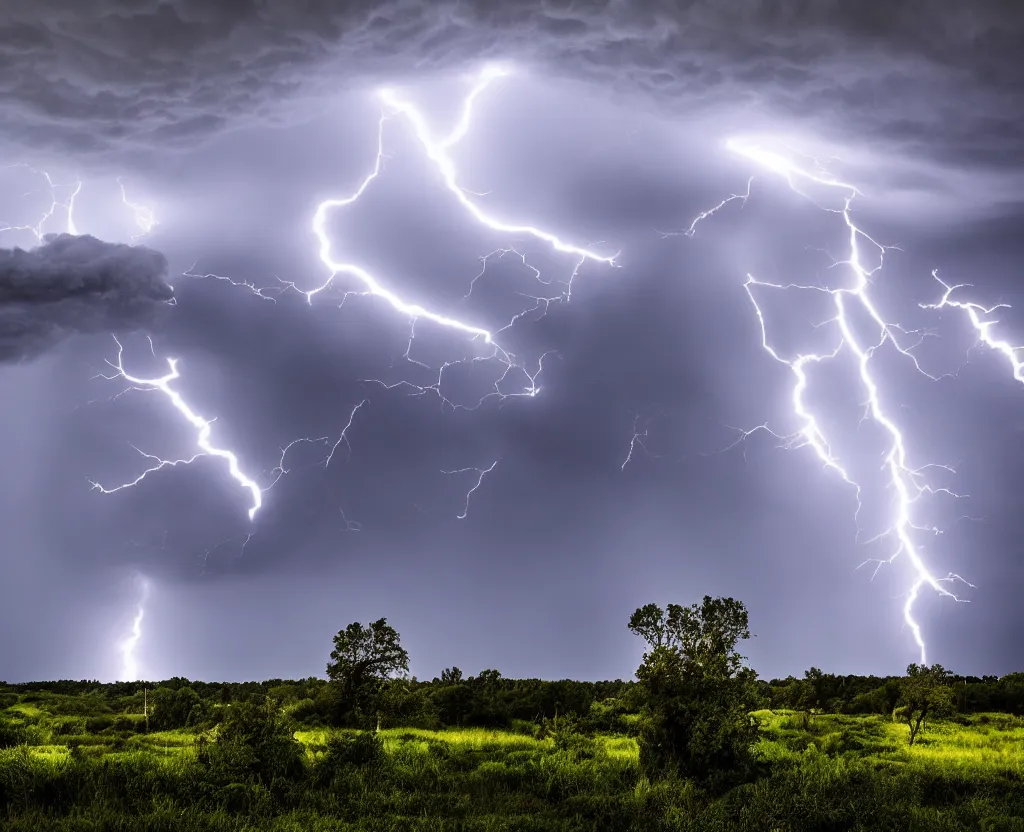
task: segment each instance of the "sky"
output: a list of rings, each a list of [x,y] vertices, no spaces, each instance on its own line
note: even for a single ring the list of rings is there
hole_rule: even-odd
[[[932,661],[964,675],[1024,670],[1020,501],[1024,389],[1017,355],[979,345],[979,337],[1024,344],[1021,65],[1024,14],[1009,2],[932,3],[598,2],[321,3],[280,0],[8,0],[0,14],[0,64],[6,115],[0,128],[0,485],[0,680],[321,677],[337,630],[385,616],[400,632],[418,678],[495,668],[508,677],[631,679],[645,647],[625,626],[636,607],[729,595],[746,603],[754,636],[742,649],[761,676],[900,673],[923,656],[912,622]],[[835,358],[796,365],[808,381],[794,411],[794,359],[836,351]],[[203,421],[221,455],[151,468],[195,455]],[[441,147],[477,86],[465,134]],[[904,608],[918,578],[958,580],[921,585],[907,620]],[[160,387],[125,380],[167,377],[171,358],[178,376]],[[363,269],[331,276],[330,261]]]

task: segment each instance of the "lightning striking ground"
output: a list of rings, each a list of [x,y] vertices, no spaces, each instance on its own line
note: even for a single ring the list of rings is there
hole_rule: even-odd
[[[864,418],[880,428],[887,442],[883,465],[895,503],[888,527],[869,542],[888,540],[893,544],[889,557],[875,560],[876,568],[904,555],[914,575],[902,612],[919,650],[921,663],[927,664],[927,649],[921,628],[913,613],[914,604],[925,585],[944,597],[963,602],[944,585],[958,580],[972,586],[955,572],[939,578],[926,565],[925,547],[917,540],[922,532],[934,534],[939,531],[916,520],[915,505],[924,495],[944,494],[957,497],[950,489],[931,485],[925,475],[931,469],[953,470],[947,466],[932,464],[918,466],[910,464],[905,438],[881,392],[879,379],[871,359],[887,343],[924,373],[912,351],[920,341],[908,346],[901,343],[902,336],[915,334],[885,320],[871,295],[871,277],[882,267],[887,249],[854,223],[851,206],[859,189],[829,174],[818,165],[805,166],[787,156],[754,143],[732,139],[726,147],[771,172],[784,177],[792,191],[810,199],[801,186],[816,186],[837,191],[842,208],[822,208],[839,216],[847,228],[848,253],[832,266],[847,268],[847,284],[837,288],[765,282],[748,274],[744,287],[757,316],[763,349],[776,361],[788,367],[794,377],[791,398],[792,411],[802,426],[797,433],[784,437],[763,425],[741,433],[740,441],[762,429],[785,441],[787,447],[809,446],[823,464],[856,490],[858,516],[862,505],[862,488],[833,450],[828,432],[807,400],[810,366],[824,366],[844,353],[855,359],[866,404]],[[764,310],[758,302],[760,291],[804,290],[828,294],[836,314],[825,324],[832,324],[837,332],[834,350],[785,356],[772,345]],[[987,338],[988,329],[978,314],[992,311],[973,304],[962,304],[949,300],[954,287],[949,287],[940,305],[964,307],[983,340],[1010,356],[1016,376],[1020,367],[1013,347]],[[864,345],[854,332],[851,312],[866,313],[877,329],[877,341]],[[750,193],[749,180],[746,195],[733,195],[695,218],[686,233],[691,237],[698,224],[738,198],[745,205]],[[862,247],[877,251],[877,265],[865,263]]]
[[[121,681],[137,681],[139,677],[139,670],[135,652],[142,635],[142,624],[145,613],[145,606],[149,593],[149,583],[145,578],[140,579],[141,587],[141,594],[132,624],[131,635],[121,643],[122,662]]]

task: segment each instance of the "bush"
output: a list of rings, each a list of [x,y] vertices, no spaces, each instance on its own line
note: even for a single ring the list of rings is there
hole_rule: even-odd
[[[27,743],[26,731],[23,726],[7,722],[0,722],[0,748],[11,748]]]
[[[383,743],[377,734],[370,732],[360,732],[353,734],[336,735],[329,738],[324,755],[318,760],[314,773],[314,781],[321,787],[329,786],[344,778],[355,769],[368,769],[373,772],[381,767],[386,759]]]
[[[359,732],[352,734],[333,736],[329,739],[324,760],[330,759],[334,763],[339,765],[372,766],[378,764],[383,761],[385,755],[383,743],[377,734],[370,732]]]
[[[306,698],[298,701],[285,708],[285,713],[290,717],[298,722],[311,727],[321,727],[324,723],[324,717],[321,706],[312,698]]]
[[[228,708],[223,723],[218,730],[216,742],[201,747],[198,754],[199,762],[206,767],[216,783],[258,783],[269,786],[278,781],[294,780],[304,772],[304,748],[294,737],[292,727],[273,704],[236,703]]]
[[[99,716],[87,717],[85,721],[85,730],[89,733],[99,733],[115,725],[116,719],[114,716],[106,715]]]
[[[55,736],[64,737],[72,735],[82,735],[87,733],[86,723],[86,719],[81,717],[59,717],[53,719],[50,723],[50,727],[52,732]]]
[[[134,718],[128,715],[119,715],[114,718],[112,726],[115,731],[138,733],[144,732],[146,727],[146,721],[143,719]]]

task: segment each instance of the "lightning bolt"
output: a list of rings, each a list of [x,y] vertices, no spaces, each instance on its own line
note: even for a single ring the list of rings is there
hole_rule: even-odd
[[[389,115],[384,111],[378,125],[377,152],[373,168],[351,195],[321,201],[313,217],[311,228],[317,240],[320,260],[329,271],[328,279],[312,290],[301,291],[309,302],[318,294],[330,288],[341,275],[353,278],[364,287],[362,291],[344,293],[376,296],[386,301],[394,310],[411,320],[409,346],[404,357],[410,360],[411,345],[415,335],[415,323],[421,319],[481,341],[492,348],[490,354],[472,360],[498,359],[506,366],[501,381],[518,366],[514,356],[494,340],[496,335],[512,326],[521,315],[495,331],[406,301],[357,264],[335,260],[332,254],[332,242],[325,226],[332,210],[353,205],[381,173],[386,155],[384,149],[384,127]],[[402,114],[411,125],[417,138],[440,175],[444,186],[478,223],[493,231],[534,238],[549,244],[555,251],[576,257],[580,265],[587,260],[615,266],[615,255],[606,255],[565,241],[557,235],[532,225],[509,223],[492,217],[478,206],[469,191],[459,185],[457,167],[448,152],[469,132],[474,101],[497,79],[506,76],[507,70],[489,66],[483,70],[463,103],[461,118],[446,137],[435,140],[424,116],[415,106],[392,89],[380,90],[380,99],[395,114]],[[437,383],[426,387],[403,383],[422,392],[432,390],[444,399],[440,391],[443,372],[458,361],[441,366]],[[526,373],[526,384],[519,395],[536,395],[535,374]],[[539,308],[553,299],[537,298],[535,309]],[[496,385],[495,395],[506,396]],[[479,275],[470,284],[470,293],[477,279]],[[488,255],[483,258],[485,269]]]
[[[470,467],[454,470],[443,470],[441,473],[448,475],[456,475],[471,472],[475,473],[477,477],[476,481],[466,494],[462,513],[457,515],[457,519],[465,519],[468,515],[469,506],[472,496],[481,486],[486,475],[493,471],[500,460],[496,460],[487,468]]]
[[[75,219],[75,201],[83,187],[83,181],[78,179],[73,183],[56,183],[50,173],[25,163],[18,163],[6,167],[7,170],[23,169],[40,178],[46,183],[43,189],[48,195],[50,203],[34,224],[13,225],[0,223],[0,233],[21,231],[31,233],[35,238],[37,243],[41,243],[47,232],[46,227],[59,213],[64,215],[64,233],[78,235],[79,231]],[[134,241],[149,234],[158,223],[152,207],[129,200],[122,177],[116,178],[120,190],[122,203],[132,211],[135,224],[140,231],[130,238]],[[20,195],[24,197],[30,196],[40,191],[30,191]],[[69,190],[65,197],[57,196],[60,190]]]
[[[971,283],[953,285],[945,283],[938,275],[938,270],[933,270],[932,276],[945,290],[941,299],[933,304],[919,304],[921,308],[939,310],[947,307],[962,310],[968,318],[978,337],[978,341],[1006,358],[1010,365],[1013,376],[1018,382],[1024,383],[1024,361],[1019,357],[1024,347],[1011,345],[1008,341],[996,338],[991,329],[1000,321],[988,317],[998,310],[1010,308],[1008,304],[1003,303],[988,307],[975,302],[954,300],[951,295],[958,290],[970,287]]]
[[[132,236],[132,241],[136,240],[149,234],[158,223],[152,208],[145,205],[133,202],[128,198],[124,183],[120,176],[116,180],[120,188],[122,203],[132,211],[136,225],[139,229],[139,232]]]
[[[407,302],[359,265],[334,259],[332,242],[326,227],[331,211],[353,205],[382,172],[386,155],[384,149],[384,127],[389,116],[400,115],[406,119],[427,156],[436,169],[446,190],[477,223],[490,230],[520,237],[529,237],[547,244],[558,253],[573,257],[576,261],[563,298],[569,301],[573,281],[583,263],[590,261],[615,267],[617,254],[608,255],[565,241],[558,235],[530,224],[507,222],[484,211],[473,198],[474,194],[460,185],[457,167],[450,153],[471,129],[473,106],[491,84],[508,74],[507,69],[491,65],[483,69],[463,101],[460,118],[450,132],[442,138],[435,138],[426,118],[416,106],[396,90],[389,88],[379,91],[379,98],[388,110],[382,113],[378,126],[377,151],[373,168],[351,195],[321,201],[313,217],[311,227],[317,240],[320,260],[329,271],[327,279],[316,288],[303,292],[310,303],[315,295],[328,289],[342,274],[354,278],[363,288],[362,293],[384,299],[394,310],[410,319],[410,331],[404,358],[410,362],[425,366],[411,357],[417,322],[423,320],[484,343],[491,348],[489,353],[474,357],[472,361],[498,360],[505,368],[494,384],[494,391],[481,398],[474,407],[479,407],[488,398],[497,397],[503,401],[511,396],[535,396],[540,390],[537,381],[548,353],[541,355],[533,372],[526,369],[509,350],[498,343],[496,337],[531,311],[542,310],[545,314],[555,298],[534,297],[535,306],[515,316],[500,329],[494,330]],[[435,392],[443,403],[457,407],[441,393],[445,370],[463,361],[442,363],[433,385],[416,385],[406,381],[390,384],[374,379],[369,381],[389,389],[410,387],[414,395]],[[539,282],[544,282],[538,270],[528,264],[525,255],[511,246],[482,257],[482,271],[470,281],[467,297],[485,270],[490,256],[514,253]],[[460,520],[466,517],[472,495],[495,466],[496,462],[486,469],[470,468],[451,473],[474,471],[478,474],[477,483],[468,491]],[[502,386],[515,371],[522,380],[522,386],[511,394]]]
[[[129,382],[133,389],[144,391],[161,391],[174,408],[197,432],[196,443],[200,450],[188,459],[167,460],[139,451],[143,456],[157,463],[146,469],[133,480],[114,487],[105,487],[96,482],[92,482],[93,487],[107,495],[139,484],[149,475],[164,468],[189,464],[202,457],[216,457],[225,460],[230,476],[251,495],[251,505],[248,511],[249,520],[253,519],[262,505],[262,492],[257,482],[243,473],[237,456],[231,451],[214,446],[211,441],[213,420],[208,420],[195,413],[179,392],[170,385],[180,377],[176,359],[167,359],[169,371],[166,375],[154,378],[143,378],[127,373],[123,363],[123,347],[120,341],[115,337],[118,348],[117,362],[106,362],[116,370],[116,374],[100,376],[107,380],[119,379]]]
[[[620,467],[624,471],[626,467],[633,459],[634,454],[640,451],[650,457],[658,458],[657,454],[652,454],[646,444],[646,440],[650,439],[650,425],[657,416],[649,416],[645,417],[640,413],[635,413],[632,425],[632,435],[626,456]],[[641,429],[641,422],[644,427]]]
[[[144,578],[140,578],[141,594],[133,621],[130,636],[121,643],[122,662],[121,681],[137,681],[139,677],[138,665],[135,652],[142,635],[142,623],[144,618],[145,606],[149,593],[149,582]]]
[[[550,352],[546,352],[528,366],[500,341],[500,336],[530,313],[546,314],[553,302],[570,302],[573,283],[586,262],[616,267],[618,254],[608,254],[567,241],[555,233],[532,224],[503,220],[482,209],[476,200],[480,195],[462,186],[452,151],[470,132],[475,103],[496,81],[509,75],[509,69],[492,65],[482,68],[462,102],[460,117],[448,133],[436,138],[420,108],[393,87],[380,90],[377,95],[383,107],[377,127],[376,152],[372,168],[348,195],[321,200],[311,218],[310,229],[316,240],[319,258],[328,273],[326,278],[312,289],[302,289],[294,282],[279,279],[276,286],[261,288],[252,283],[213,273],[197,274],[194,264],[186,275],[194,278],[215,279],[243,288],[260,298],[273,301],[286,292],[299,292],[310,306],[316,297],[337,288],[343,278],[356,287],[341,290],[341,306],[352,295],[378,297],[409,322],[409,335],[402,359],[438,374],[432,384],[418,384],[405,380],[389,383],[379,379],[363,379],[386,390],[407,389],[411,395],[436,394],[443,405],[472,411],[495,397],[502,403],[511,398],[536,396],[541,390],[538,381]],[[439,175],[442,186],[480,227],[519,239],[527,238],[543,243],[557,253],[572,258],[574,264],[561,294],[555,297],[525,296],[534,303],[500,326],[491,327],[408,301],[382,279],[355,263],[339,260],[327,224],[335,210],[353,206],[383,172],[387,155],[384,141],[386,124],[395,117],[403,118]],[[425,324],[445,329],[485,347],[480,354],[430,367],[412,356],[418,325]],[[490,391],[472,405],[453,403],[442,391],[446,372],[459,364],[494,360],[502,368]],[[515,255],[538,282],[547,285],[539,270],[527,262],[527,256],[511,245],[481,257],[482,269],[470,282],[466,297],[470,295],[492,256]],[[490,469],[466,469],[488,473]]]
[[[20,168],[42,178],[46,184],[45,189],[51,202],[34,224],[18,225],[0,224],[0,232],[27,232],[32,234],[38,243],[42,241],[46,233],[45,227],[59,212],[63,212],[65,217],[65,233],[77,235],[78,231],[74,218],[74,201],[81,191],[83,183],[78,179],[73,185],[65,183],[56,183],[48,172],[33,167],[25,163],[18,163],[14,165],[7,166],[7,170]],[[70,189],[70,193],[62,199],[57,194],[59,189]],[[30,191],[20,195],[24,197],[33,195],[39,191]]]
[[[821,462],[855,490],[859,515],[863,490],[833,450],[828,431],[807,400],[810,366],[826,366],[841,355],[853,357],[866,401],[864,419],[879,427],[887,442],[882,465],[896,501],[888,528],[867,543],[887,539],[893,543],[890,557],[876,560],[876,569],[902,555],[909,561],[913,576],[902,614],[920,652],[921,664],[926,664],[927,650],[920,625],[914,617],[913,606],[925,585],[940,595],[962,601],[943,584],[958,580],[973,587],[955,572],[938,578],[925,563],[924,548],[916,539],[922,531],[937,534],[939,530],[921,525],[915,518],[915,505],[923,496],[941,493],[960,497],[948,489],[929,484],[925,472],[935,468],[953,471],[947,466],[931,464],[916,467],[909,462],[904,435],[884,400],[872,359],[886,343],[912,362],[917,370],[935,381],[936,377],[924,372],[911,351],[921,342],[904,346],[902,336],[915,334],[885,320],[871,295],[872,276],[882,268],[886,251],[891,247],[884,247],[853,222],[852,204],[859,191],[856,187],[829,174],[818,164],[804,166],[790,157],[755,143],[731,138],[726,147],[772,173],[783,177],[793,191],[811,200],[804,187],[819,187],[839,193],[842,208],[822,208],[837,215],[845,225],[848,250],[845,259],[833,263],[833,267],[845,267],[846,283],[838,288],[765,282],[748,274],[744,286],[759,323],[762,347],[772,359],[788,367],[794,378],[791,397],[792,410],[802,428],[791,436],[781,436],[764,425],[742,433],[739,442],[761,429],[785,441],[786,447],[810,447]],[[764,312],[757,299],[761,291],[815,291],[829,296],[835,316],[825,323],[833,325],[836,335],[835,348],[827,352],[812,352],[786,357],[772,345]],[[853,331],[852,314],[866,314],[876,328],[877,340],[864,344]],[[983,340],[989,331],[977,314],[989,311],[975,305],[952,302],[949,296],[955,287],[949,287],[940,305],[956,305],[967,310]],[[750,181],[745,195],[733,195],[697,217],[686,232],[691,237],[698,224],[736,199],[745,205],[750,193]],[[985,341],[1011,356],[1016,374],[1020,366],[1008,344]],[[872,266],[865,262],[864,248],[877,252],[877,263]]]

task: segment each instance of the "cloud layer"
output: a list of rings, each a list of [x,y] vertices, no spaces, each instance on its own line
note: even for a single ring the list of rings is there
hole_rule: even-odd
[[[159,309],[173,298],[173,290],[167,282],[168,265],[164,254],[145,247],[106,243],[93,237],[63,234],[47,236],[42,245],[29,251],[21,249],[0,249],[0,363],[18,362],[36,357],[73,333],[124,332],[136,330],[150,323]]]
[[[1024,6],[1004,0],[976,0],[949,8],[923,0],[880,2],[727,0],[612,2],[485,0],[330,3],[301,0],[6,0],[0,19],[0,89],[7,106],[4,130],[9,141],[66,152],[101,154],[131,146],[184,146],[243,121],[287,116],[286,108],[300,99],[380,80],[410,79],[426,70],[447,70],[490,58],[522,61],[563,77],[598,82],[677,117],[727,110],[760,120],[793,119],[833,137],[852,134],[903,154],[964,168],[1018,169],[1024,161],[1024,136],[1018,116],[1024,96]]]

